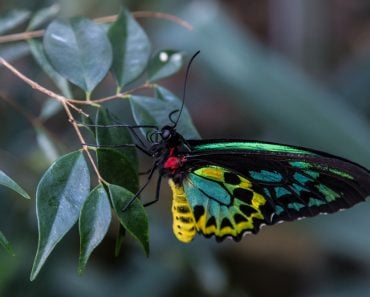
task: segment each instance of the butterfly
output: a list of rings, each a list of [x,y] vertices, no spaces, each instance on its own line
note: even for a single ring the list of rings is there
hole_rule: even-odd
[[[168,178],[173,197],[172,203],[173,231],[178,240],[186,243],[191,241],[197,233],[207,237],[215,237],[218,242],[230,237],[238,242],[245,234],[251,233],[256,234],[262,226],[314,216],[323,213],[332,213],[349,208],[365,199],[370,193],[370,171],[354,162],[326,153],[301,147],[265,142],[223,139],[217,140],[187,140],[176,129],[184,106],[185,90],[190,64],[199,52],[193,56],[188,65],[181,108],[170,113],[169,118],[172,123],[160,129],[155,126],[131,126],[131,130],[135,128],[155,128],[147,138],[151,143],[149,147],[135,146],[154,159],[154,165],[148,173],[147,183],[141,188],[131,201],[137,198],[152,178],[154,172],[159,171],[155,200],[143,205],[147,206],[158,201],[162,178]],[[175,113],[179,113],[177,119],[171,119]]]
[[[177,132],[175,126],[165,126],[159,132],[160,140],[151,146],[150,151],[155,160],[155,168],[158,169],[160,178],[167,177],[173,194],[172,206],[173,224],[173,231],[178,240],[189,243],[198,232],[206,237],[214,236],[218,242],[228,237],[238,241],[246,234],[258,232],[263,225],[272,225],[280,222],[291,221],[306,217],[312,217],[322,213],[333,213],[350,207],[364,200],[370,193],[370,172],[365,168],[353,162],[327,153],[300,147],[272,143],[240,140],[187,140]]]

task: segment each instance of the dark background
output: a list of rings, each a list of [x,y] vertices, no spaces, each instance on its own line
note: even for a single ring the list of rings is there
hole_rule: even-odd
[[[324,150],[353,160],[370,168],[370,2],[365,0],[319,0],[141,1],[88,0],[80,1],[59,1],[63,16],[83,15],[93,18],[117,13],[123,3],[133,10],[150,10],[166,12],[182,17],[193,25],[194,31],[190,32],[170,22],[154,19],[139,20],[149,34],[154,49],[175,48],[191,53],[202,50],[191,71],[186,104],[203,138],[241,138],[281,142]],[[370,207],[368,201],[341,213],[265,228],[256,236],[246,236],[240,244],[229,241],[219,244],[201,237],[187,245],[177,242],[172,233],[169,190],[164,187],[159,203],[149,208],[151,255],[147,259],[140,247],[128,237],[119,258],[114,257],[114,242],[117,226],[112,226],[110,233],[93,255],[84,275],[77,276],[78,234],[75,228],[57,247],[34,283],[28,280],[37,243],[34,194],[37,182],[50,163],[45,150],[40,149],[34,130],[19,108],[30,115],[37,116],[46,99],[2,68],[0,74],[0,105],[0,167],[33,195],[32,201],[18,199],[7,190],[0,188],[0,227],[14,246],[16,256],[12,257],[0,249],[0,296],[225,296],[278,297],[282,296],[327,297],[369,296],[370,288]],[[19,59],[6,51],[8,45],[1,45],[0,53],[24,73],[46,86],[54,88],[23,47]],[[77,140],[63,114],[59,113],[44,124],[63,144],[65,153],[77,147]],[[0,4],[0,11],[15,8],[37,9],[52,2],[31,0],[26,1],[2,0]],[[180,96],[184,78],[184,71],[162,84]],[[113,94],[114,82],[109,76],[92,96],[96,98]],[[122,121],[126,121],[127,105],[112,104]],[[144,198],[150,200],[154,186],[145,193]],[[5,101],[16,103],[17,109]]]

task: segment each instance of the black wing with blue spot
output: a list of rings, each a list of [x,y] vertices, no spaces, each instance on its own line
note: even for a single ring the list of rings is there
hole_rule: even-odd
[[[274,150],[261,149],[253,143],[253,149],[238,149],[230,145],[224,150],[221,145],[215,149],[196,149],[203,145],[207,146],[208,141],[189,141],[190,145],[195,148],[186,158],[193,168],[211,165],[220,166],[246,178],[252,183],[253,191],[264,196],[269,203],[261,210],[264,214],[265,224],[272,224],[282,221],[290,221],[305,217],[311,217],[321,213],[331,213],[348,208],[364,200],[370,193],[370,172],[365,168],[353,162],[326,153],[290,146],[273,145],[267,144]],[[212,144],[218,144],[223,142],[212,141]],[[224,141],[226,145],[231,141]],[[265,143],[260,143],[262,148]]]

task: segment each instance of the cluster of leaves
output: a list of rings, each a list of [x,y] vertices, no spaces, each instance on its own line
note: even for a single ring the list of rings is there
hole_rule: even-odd
[[[168,113],[180,107],[181,101],[168,90],[154,83],[155,81],[174,74],[183,67],[184,53],[174,50],[162,50],[153,55],[149,39],[144,31],[129,12],[123,10],[112,25],[100,24],[86,18],[80,17],[53,20],[47,27],[42,42],[33,38],[28,42],[32,55],[43,70],[52,80],[66,98],[72,98],[71,83],[82,89],[86,94],[84,103],[96,109],[95,121],[90,120],[88,129],[96,141],[95,158],[86,160],[84,150],[75,151],[58,158],[43,175],[37,187],[36,198],[36,206],[39,234],[38,247],[31,274],[31,279],[35,278],[56,245],[78,221],[80,234],[80,247],[79,272],[83,271],[92,252],[104,238],[113,217],[118,217],[121,229],[117,240],[116,253],[118,253],[126,230],[141,243],[146,253],[149,254],[148,225],[147,217],[143,205],[136,197],[126,210],[122,211],[139,191],[138,166],[138,158],[136,150],[131,147],[117,147],[121,145],[133,143],[131,130],[121,127],[113,128],[103,127],[117,122],[110,112],[90,97],[93,91],[110,71],[116,80],[117,98],[129,100],[133,117],[137,125],[155,125],[160,127],[168,123]],[[198,138],[198,134],[192,123],[188,111],[184,109],[177,127],[185,137]],[[52,7],[35,14],[29,22],[28,30],[33,30],[56,16]],[[143,83],[153,89],[153,96],[132,95],[129,91],[119,94],[128,85],[138,87]],[[97,167],[99,180],[91,191],[90,167]],[[49,117],[61,108],[54,108],[52,113],[47,113]],[[48,102],[55,102],[52,97]],[[145,134],[147,130],[139,129]]]

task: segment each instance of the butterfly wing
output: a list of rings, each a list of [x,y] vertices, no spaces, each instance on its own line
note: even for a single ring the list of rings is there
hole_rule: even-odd
[[[199,141],[190,141],[189,143],[193,149],[186,157],[187,172],[181,185],[171,188],[181,190],[188,204],[187,208],[191,216],[190,223],[186,226],[192,230],[192,237],[196,231],[208,237],[214,235],[218,241],[228,237],[239,240],[243,234],[248,232],[257,233],[263,224],[269,225],[284,221],[290,221],[305,217],[310,217],[322,213],[330,213],[350,207],[366,198],[370,193],[370,172],[363,167],[347,160],[321,152],[290,146],[256,142],[226,141],[215,142]],[[183,227],[179,221],[174,227],[175,235]],[[180,214],[174,211],[174,222]]]

